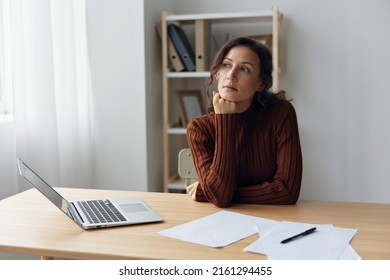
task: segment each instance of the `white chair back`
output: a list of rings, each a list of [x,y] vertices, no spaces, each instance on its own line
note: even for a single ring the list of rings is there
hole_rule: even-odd
[[[186,182],[186,186],[190,185],[191,179],[196,179],[197,175],[193,160],[190,149],[186,148],[180,151],[178,157],[178,173],[180,177],[184,178]]]

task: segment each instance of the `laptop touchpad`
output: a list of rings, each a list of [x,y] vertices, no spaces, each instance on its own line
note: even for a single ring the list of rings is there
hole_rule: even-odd
[[[122,210],[127,213],[142,212],[147,212],[148,210],[145,206],[139,203],[134,203],[136,204],[125,204],[119,205]]]

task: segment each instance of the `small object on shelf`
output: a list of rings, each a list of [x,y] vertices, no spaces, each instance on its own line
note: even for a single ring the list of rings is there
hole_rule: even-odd
[[[266,48],[272,52],[272,34],[266,34],[262,35],[251,35],[247,37],[249,37],[264,45]]]
[[[195,55],[193,49],[190,44],[186,35],[182,28],[173,23],[168,25],[168,34],[180,58],[186,69],[186,71],[194,71],[196,70],[195,65]]]
[[[175,48],[170,38],[168,38],[168,52],[169,60],[170,64],[168,68],[171,70],[171,69],[176,72],[181,72],[185,70],[185,68],[179,57],[178,53],[177,53]],[[160,38],[162,38],[161,30],[162,26],[162,24],[161,23],[156,25],[156,30]]]
[[[196,20],[195,27],[196,30],[195,34],[195,38],[196,46],[195,44],[196,58],[196,71],[208,71],[210,66],[210,62],[211,40],[211,26],[209,21],[205,20]]]
[[[186,126],[191,119],[198,117],[204,114],[204,111],[202,103],[201,92],[198,90],[178,90],[177,93],[181,119],[183,127],[187,127]]]

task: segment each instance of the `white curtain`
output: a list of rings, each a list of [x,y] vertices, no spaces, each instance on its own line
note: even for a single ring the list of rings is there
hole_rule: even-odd
[[[10,7],[10,0],[1,0],[0,3],[0,121],[6,116],[12,116],[13,108],[12,101],[13,103],[12,94],[12,86],[11,71],[5,71],[8,69],[12,70],[11,65],[12,67],[11,61],[12,51],[10,41],[10,13],[9,15]]]
[[[87,42],[85,0],[12,0],[10,4],[12,33],[13,57],[12,55],[15,126],[17,154],[42,176],[50,185],[70,187],[91,186],[92,176],[91,172],[90,101],[91,92]],[[22,182],[21,189],[25,188]]]

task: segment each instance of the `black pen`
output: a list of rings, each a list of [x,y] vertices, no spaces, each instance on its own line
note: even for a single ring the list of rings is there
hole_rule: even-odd
[[[312,227],[314,228],[311,228],[303,232],[288,238],[281,241],[280,243],[284,244],[294,240],[305,236],[312,233],[316,230],[316,227]]]

